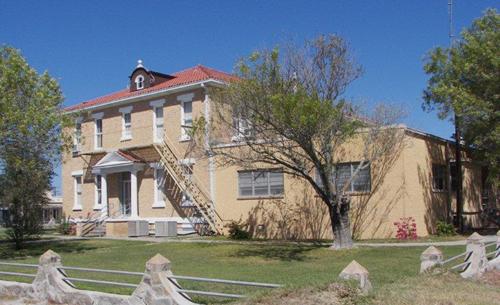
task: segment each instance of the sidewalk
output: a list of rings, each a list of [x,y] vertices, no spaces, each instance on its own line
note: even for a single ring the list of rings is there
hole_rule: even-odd
[[[117,240],[131,240],[155,243],[196,243],[219,244],[242,244],[265,245],[282,245],[287,244],[291,245],[322,246],[330,246],[331,242],[310,242],[288,241],[274,241],[270,240],[266,241],[258,241],[250,240],[248,241],[207,239],[196,236],[170,237],[155,237],[151,236],[147,237],[81,237],[53,235],[46,235],[44,236],[54,238],[49,240],[90,240],[94,239]],[[361,247],[417,247],[440,246],[455,246],[466,245],[466,239],[461,240],[430,242],[423,241],[421,242],[381,242],[377,243],[373,242],[354,242],[354,246]],[[498,239],[496,235],[486,235],[484,238],[486,243],[494,242]],[[34,241],[37,242],[43,242],[47,240]]]

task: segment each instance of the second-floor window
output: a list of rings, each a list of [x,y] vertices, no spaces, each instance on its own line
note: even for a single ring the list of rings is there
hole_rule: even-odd
[[[243,139],[248,138],[253,136],[253,131],[252,126],[249,120],[241,116],[236,116],[238,117],[233,117],[233,121],[234,135],[232,139],[234,141],[238,141]]]
[[[80,151],[81,147],[81,129],[82,125],[80,120],[77,120],[75,125],[75,129],[73,137],[73,153],[77,153]]]
[[[437,164],[433,164],[432,167],[432,186],[434,191],[444,191],[447,189],[446,180],[447,182],[446,175],[446,165]]]
[[[122,113],[122,133],[121,140],[130,140],[132,137],[132,115],[131,117],[132,110],[132,106],[127,106],[129,107],[124,107],[119,109],[119,112]]]
[[[182,124],[181,139],[184,140],[189,140],[190,138],[189,134],[193,123],[192,114],[192,101],[183,101],[182,104],[182,119],[181,126]]]
[[[97,149],[101,149],[103,146],[103,130],[102,119],[96,119],[95,122],[95,148]]]
[[[163,139],[164,131],[164,124],[163,111],[163,107],[155,107],[154,110],[155,115],[154,118],[154,131],[155,141],[158,142],[162,140]]]
[[[284,176],[282,171],[278,170],[255,170],[253,171],[244,171],[238,172],[238,177],[239,197],[255,197],[278,196],[284,195]]]

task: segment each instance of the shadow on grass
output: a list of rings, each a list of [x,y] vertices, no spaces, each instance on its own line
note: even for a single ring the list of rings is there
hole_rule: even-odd
[[[97,246],[75,240],[55,241],[53,240],[49,241],[39,240],[32,242],[27,242],[22,249],[16,250],[13,243],[4,243],[0,244],[0,259],[9,259],[29,257],[37,257],[41,255],[46,251],[50,249],[60,254],[65,253],[80,253],[98,248]]]
[[[269,259],[274,259],[284,261],[303,261],[312,258],[307,257],[307,253],[312,250],[319,248],[321,246],[303,246],[299,245],[289,246],[273,246],[264,245],[260,246],[252,246],[248,248],[239,250],[231,256],[240,257],[259,257]]]

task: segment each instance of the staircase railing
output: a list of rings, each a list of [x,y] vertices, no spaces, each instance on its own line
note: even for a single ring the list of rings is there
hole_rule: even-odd
[[[195,213],[199,213],[210,229],[207,232],[199,223],[194,222],[192,218],[199,218],[197,217],[189,216],[187,217],[193,227],[200,235],[204,235],[212,233],[220,234],[222,230],[221,226],[222,219],[215,210],[213,203],[208,194],[202,187],[203,186],[202,182],[197,179],[194,173],[188,175],[180,163],[179,153],[175,151],[175,147],[171,144],[166,136],[165,136],[161,144],[154,146],[160,156],[160,164],[169,174],[179,188],[190,196],[195,208]]]

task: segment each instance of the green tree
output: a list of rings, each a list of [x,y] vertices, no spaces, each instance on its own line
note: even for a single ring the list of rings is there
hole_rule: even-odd
[[[466,146],[472,148],[472,152],[480,159],[486,161],[489,171],[489,179],[494,185],[499,186],[498,178],[500,173],[500,61],[500,15],[493,9],[488,9],[482,17],[474,21],[471,27],[466,29],[461,33],[461,37],[449,48],[437,47],[430,52],[425,60],[424,71],[431,76],[423,95],[425,101],[422,106],[428,111],[437,110],[440,119],[453,119],[455,114],[459,119],[459,127]]]
[[[328,208],[333,233],[335,237],[333,248],[348,248],[352,246],[352,237],[349,217],[350,199],[347,188],[359,173],[385,155],[393,153],[400,142],[400,132],[395,128],[386,128],[398,117],[391,107],[378,107],[372,116],[362,113],[359,108],[342,98],[347,86],[360,75],[361,69],[352,58],[346,43],[340,36],[328,35],[306,42],[303,46],[287,45],[282,53],[277,49],[259,51],[238,63],[237,69],[239,78],[226,87],[212,90],[210,94],[213,114],[210,122],[195,124],[194,138],[205,139],[208,133],[210,140],[199,145],[221,165],[235,165],[249,169],[257,168],[263,164],[273,167],[280,167],[285,173],[309,183]],[[341,180],[336,165],[347,160],[357,160],[361,161],[355,169],[354,174],[348,181]],[[353,141],[358,148],[353,150],[346,149]]]
[[[70,126],[72,120],[62,112],[63,97],[57,81],[50,77],[47,72],[40,75],[32,68],[28,64],[19,51],[11,47],[5,46],[0,48],[0,114],[0,202],[9,209],[10,216],[8,234],[15,244],[19,248],[24,240],[35,236],[40,232],[42,207],[48,201],[45,193],[49,191],[55,165],[59,162],[62,150],[69,148],[70,135],[62,132],[64,128]]]

